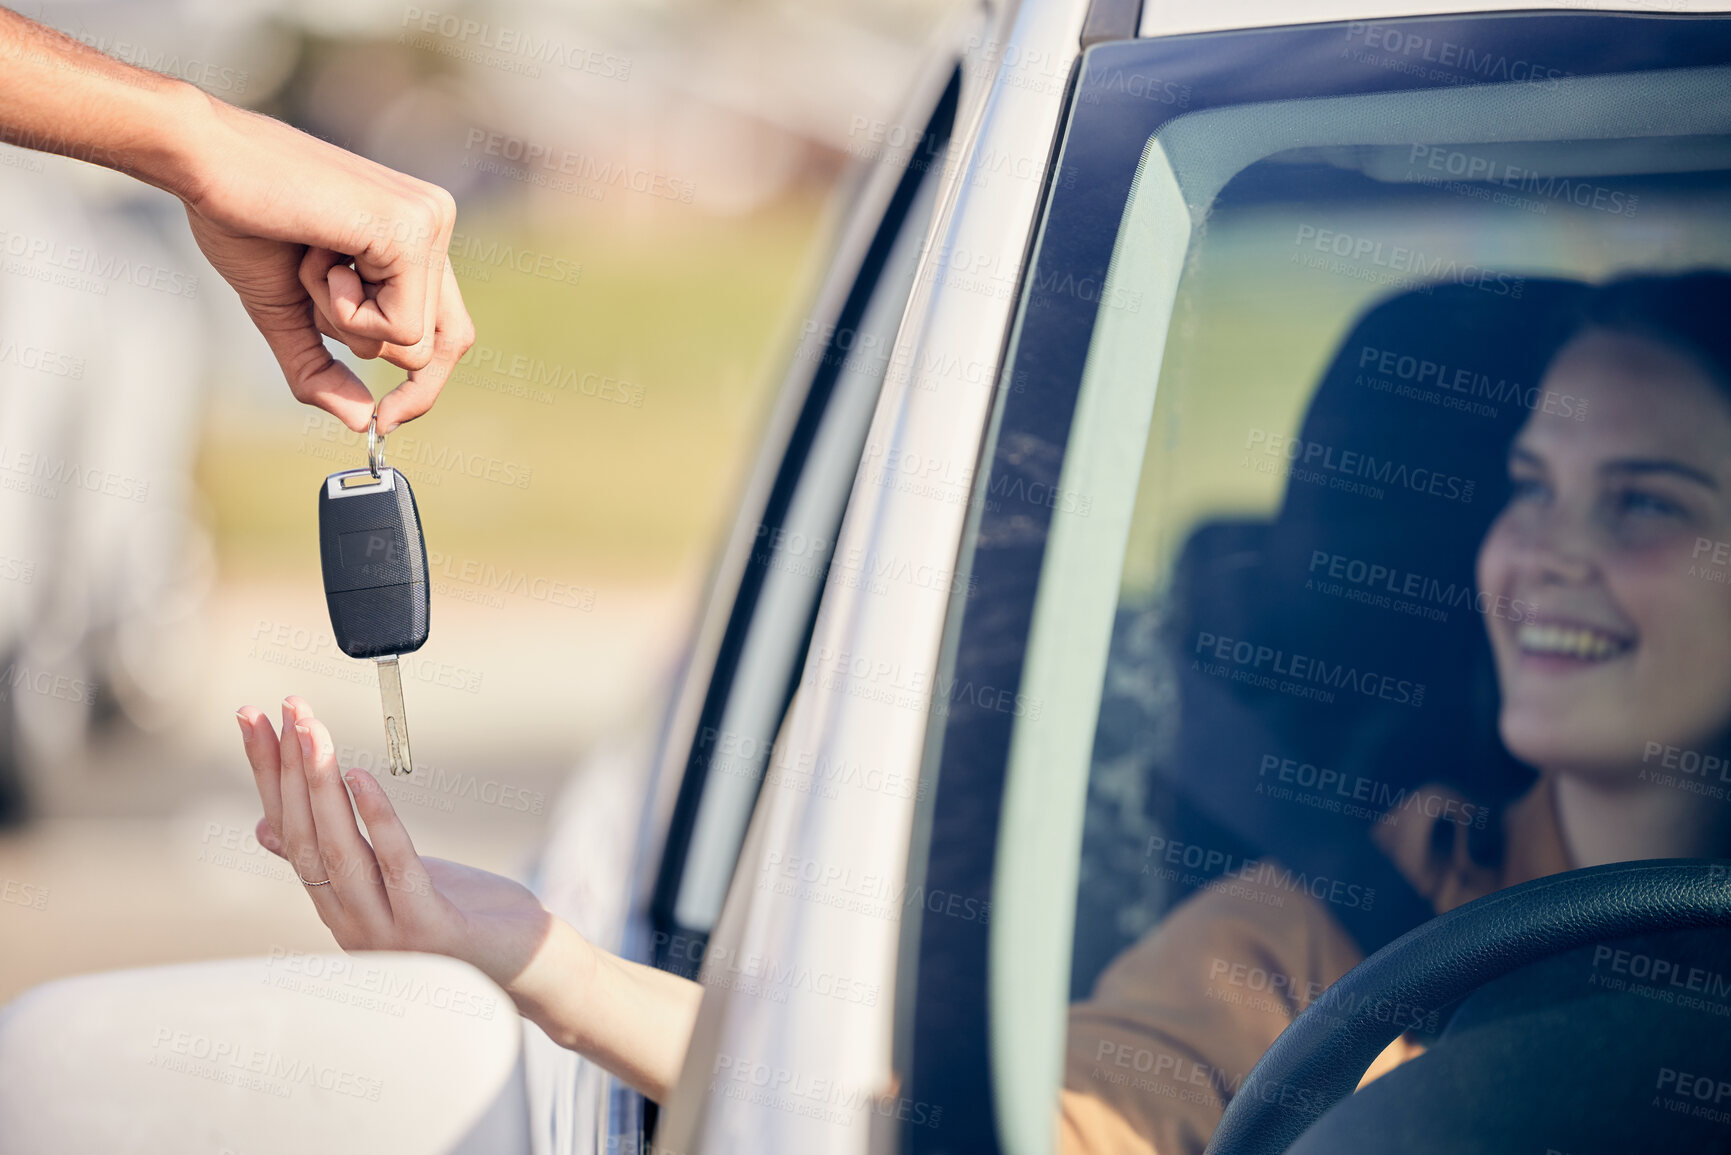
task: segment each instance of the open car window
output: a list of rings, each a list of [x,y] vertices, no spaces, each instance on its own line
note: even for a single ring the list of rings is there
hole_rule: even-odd
[[[1588,1143],[1552,1119],[1534,1149],[1690,1148],[1731,1123],[1690,1098],[1698,1073],[1720,1080],[1731,995],[1723,933],[1606,944],[1560,959],[1544,984],[1487,989],[1460,1007],[1333,1005],[1330,986],[1365,956],[1437,914],[1519,882],[1609,860],[1731,856],[1731,665],[1731,601],[1715,551],[1731,530],[1731,175],[1731,43],[1724,21],[1511,17],[1246,33],[1092,51],[1062,159],[1089,194],[1054,194],[1010,360],[1044,401],[1006,398],[970,567],[990,608],[961,625],[954,679],[1016,684],[1014,709],[959,711],[945,723],[927,885],[990,886],[992,928],[971,945],[941,918],[923,920],[914,1063],[919,1094],[941,1101],[936,1055],[965,1056],[976,1020],[993,1121],[981,1140],[1028,1150],[1198,1152],[1260,1056],[1300,1011],[1375,1015],[1406,1028],[1369,1076],[1424,1078],[1423,1057],[1518,1011],[1581,1018],[1647,988],[1657,1018],[1609,1066]],[[956,791],[1001,789],[995,842],[975,857],[939,855]],[[985,980],[976,1019],[928,1003],[941,950],[979,959]]]

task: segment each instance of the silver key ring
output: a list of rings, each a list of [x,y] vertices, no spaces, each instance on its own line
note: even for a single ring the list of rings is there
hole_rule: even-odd
[[[375,405],[368,430],[368,465],[372,476],[377,479],[385,465],[384,437],[377,433],[378,417],[378,409]]]

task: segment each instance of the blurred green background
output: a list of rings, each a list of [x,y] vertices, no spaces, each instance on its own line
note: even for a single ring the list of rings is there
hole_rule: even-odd
[[[509,0],[412,5],[389,0],[81,0],[25,6],[21,11],[123,61],[169,74],[453,192],[460,206],[453,262],[479,338],[433,410],[387,439],[388,458],[414,485],[433,569],[431,639],[403,664],[417,774],[388,787],[422,852],[520,876],[542,843],[564,787],[587,766],[643,765],[715,556],[859,171],[863,125],[894,119],[935,26],[960,0]],[[28,693],[0,694],[0,888],[45,897],[39,906],[0,902],[0,1001],[40,981],[90,970],[333,946],[293,876],[251,838],[261,808],[231,720],[236,707],[303,695],[332,730],[344,765],[380,765],[380,705],[372,668],[335,650],[319,579],[315,494],[324,475],[365,464],[365,440],[296,401],[235,297],[192,245],[176,200],[102,169],[0,146],[0,230],[197,279],[197,293],[175,298],[127,283],[57,286],[47,265],[0,273],[0,339],[26,334],[86,365],[77,381],[0,363],[3,446],[51,452],[148,483],[149,500],[125,504],[92,492],[0,489],[0,661],[95,688],[87,703]],[[529,146],[572,160],[569,188],[552,188],[510,155]],[[395,369],[351,361],[377,395],[402,379]],[[485,803],[475,782],[499,795],[536,800],[527,810]]]

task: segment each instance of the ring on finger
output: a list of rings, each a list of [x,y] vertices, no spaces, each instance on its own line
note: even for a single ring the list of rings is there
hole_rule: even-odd
[[[325,880],[315,882],[299,876],[297,871],[297,877],[306,887],[314,887],[328,885],[332,884],[332,880],[328,878]]]

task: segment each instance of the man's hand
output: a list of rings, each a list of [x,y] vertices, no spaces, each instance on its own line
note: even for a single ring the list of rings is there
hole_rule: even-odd
[[[427,411],[475,335],[447,256],[456,204],[445,190],[366,160],[276,121],[211,100],[212,114],[183,195],[194,237],[210,262],[235,290],[274,353],[296,398],[329,411],[355,431],[366,429],[374,403],[364,384],[326,349],[320,334],[339,340],[362,358],[380,357],[408,372],[408,378],[379,404],[381,434]]]
[[[357,376],[328,353],[320,334],[341,341],[362,358],[383,358],[409,375],[378,407],[381,433],[427,411],[475,335],[446,255],[455,217],[455,203],[445,190],[346,152],[270,118],[225,104],[182,82],[128,65],[0,7],[0,141],[67,155],[132,175],[182,198],[197,242],[218,272],[232,285],[273,351],[296,398],[327,410],[357,432],[367,427],[374,404]]]

